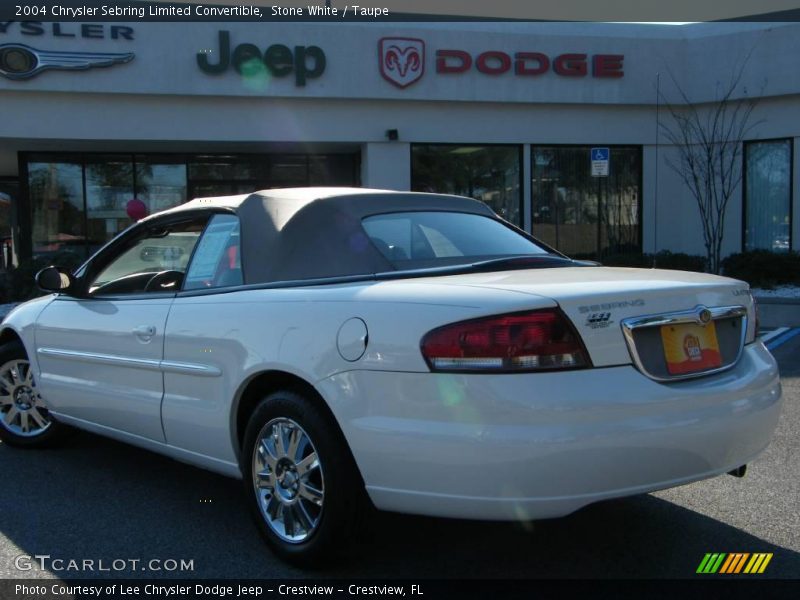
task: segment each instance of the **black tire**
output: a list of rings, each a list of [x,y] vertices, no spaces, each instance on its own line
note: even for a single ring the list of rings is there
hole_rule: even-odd
[[[30,385],[24,385],[23,379],[28,372],[20,372],[19,365],[30,364],[24,346],[17,340],[0,345],[0,407],[0,441],[10,446],[22,448],[37,448],[48,447],[61,440],[66,430],[65,426],[55,420],[46,408],[34,405],[32,409],[27,401],[36,393],[35,382],[31,374]],[[38,417],[49,423],[46,427],[39,426],[32,417],[31,409],[35,411]],[[6,373],[10,373],[9,366],[16,364],[17,377],[3,377]],[[18,391],[26,392],[25,401],[22,405],[16,403]],[[21,412],[26,412],[25,425],[29,428],[27,433],[23,433],[23,424]],[[15,413],[8,424],[7,417],[13,409]],[[21,411],[20,406],[29,406]],[[29,389],[34,394],[27,394]]]
[[[240,462],[247,498],[260,531],[271,549],[280,557],[288,562],[305,567],[320,567],[348,554],[358,529],[360,515],[366,504],[364,485],[342,433],[330,415],[304,394],[296,391],[282,390],[270,394],[261,401],[253,412],[246,428]],[[322,478],[323,500],[316,525],[306,539],[298,541],[288,541],[270,525],[260,506],[270,504],[267,499],[262,500],[261,494],[279,499],[278,488],[280,478],[275,477],[273,494],[257,489],[255,472],[264,462],[256,456],[256,445],[268,431],[274,433],[276,425],[288,427],[288,431],[296,431],[291,422],[299,426],[310,442],[320,464],[319,472],[313,476]],[[298,497],[297,501],[308,507],[306,517],[317,508]],[[304,507],[291,506],[295,512]],[[277,529],[286,526],[276,522]],[[287,509],[287,505],[281,505],[280,510]],[[280,464],[275,470],[281,474]],[[313,485],[319,485],[318,479]]]

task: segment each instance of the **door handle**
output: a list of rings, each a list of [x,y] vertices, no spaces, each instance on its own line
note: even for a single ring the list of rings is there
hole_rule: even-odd
[[[149,340],[151,338],[156,334],[156,328],[153,326],[146,326],[142,325],[144,326],[139,326],[133,329],[133,334],[140,338]]]

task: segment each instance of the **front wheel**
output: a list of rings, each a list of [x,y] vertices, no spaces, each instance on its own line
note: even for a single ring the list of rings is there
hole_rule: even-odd
[[[342,435],[330,416],[304,395],[291,391],[280,391],[268,395],[255,409],[246,430],[241,461],[246,490],[259,527],[271,548],[285,560],[306,566],[315,566],[342,552],[354,535],[359,511],[363,506],[364,487]]]
[[[0,440],[11,446],[32,448],[45,446],[54,441],[62,432],[63,426],[54,420],[38,390],[31,365],[24,347],[20,342],[15,341],[0,345]]]

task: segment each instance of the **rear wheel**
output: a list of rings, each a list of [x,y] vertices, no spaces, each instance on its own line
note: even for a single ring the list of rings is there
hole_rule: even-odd
[[[241,462],[247,494],[260,529],[271,548],[285,560],[307,566],[324,563],[347,548],[354,534],[359,511],[363,506],[364,488],[342,435],[337,426],[326,413],[304,395],[291,391],[278,391],[267,396],[256,408],[246,430]]]
[[[9,445],[20,447],[43,447],[54,441],[61,434],[63,426],[54,420],[39,392],[27,354],[22,344],[16,341],[0,345],[0,440]]]

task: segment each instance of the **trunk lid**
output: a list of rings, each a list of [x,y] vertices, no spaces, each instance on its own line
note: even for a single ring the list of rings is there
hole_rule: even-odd
[[[632,363],[632,359],[623,332],[622,321],[630,318],[692,310],[699,306],[710,308],[734,306],[745,307],[749,318],[738,326],[748,328],[747,333],[750,337],[755,326],[753,302],[745,282],[723,277],[699,273],[666,270],[599,267],[567,267],[563,268],[518,270],[468,274],[435,278],[436,284],[489,288],[547,298],[556,302],[572,322],[582,338],[595,366],[607,366]],[[720,337],[720,344],[731,342]]]

